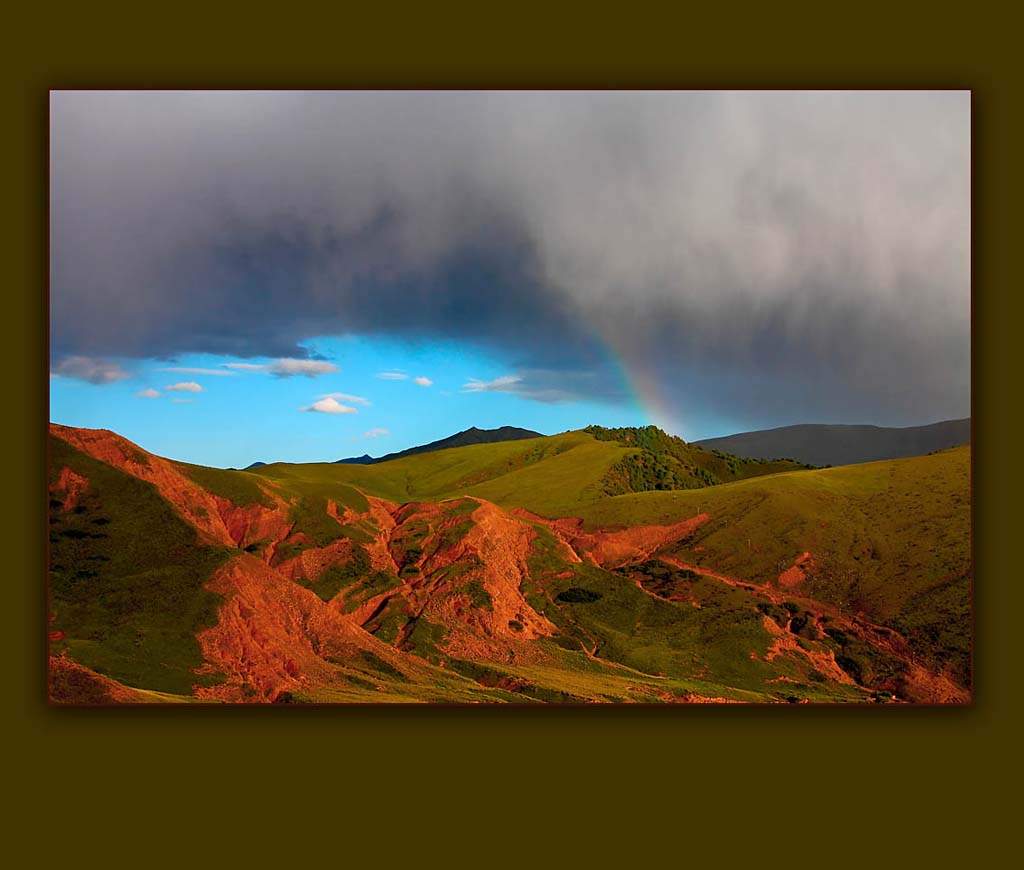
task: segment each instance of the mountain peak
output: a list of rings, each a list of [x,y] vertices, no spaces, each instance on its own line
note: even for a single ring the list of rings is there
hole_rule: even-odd
[[[510,426],[504,426],[493,429],[482,429],[474,426],[446,438],[376,458],[365,456],[337,460],[336,464],[374,464],[417,454],[452,448],[472,445],[544,437],[542,433],[531,430]]]

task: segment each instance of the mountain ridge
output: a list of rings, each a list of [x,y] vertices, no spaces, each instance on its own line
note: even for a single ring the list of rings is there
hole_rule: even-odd
[[[481,429],[473,426],[445,438],[391,453],[375,458],[366,454],[362,456],[336,460],[334,464],[375,464],[419,454],[475,444],[496,443],[542,437],[546,437],[541,433],[520,427],[504,426],[493,429]]]
[[[708,450],[718,450],[741,457],[764,460],[784,457],[819,467],[845,465],[924,455],[938,450],[971,444],[971,417],[911,427],[885,427],[868,424],[799,424],[762,430],[757,430],[691,442]]]

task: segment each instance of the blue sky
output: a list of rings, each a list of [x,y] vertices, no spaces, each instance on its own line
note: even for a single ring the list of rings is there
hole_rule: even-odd
[[[328,461],[367,453],[376,456],[435,440],[469,427],[493,428],[508,424],[551,434],[595,423],[610,426],[647,424],[645,412],[629,399],[612,402],[580,400],[542,401],[499,389],[516,374],[501,362],[465,344],[397,341],[384,338],[321,338],[307,343],[308,351],[323,359],[311,366],[338,370],[281,376],[268,371],[233,366],[271,366],[275,360],[201,355],[181,356],[172,361],[118,361],[115,380],[100,384],[70,377],[50,378],[51,420],[67,425],[114,430],[152,452],[175,459],[219,467],[243,467],[254,461]],[[299,410],[319,403],[322,410]]]

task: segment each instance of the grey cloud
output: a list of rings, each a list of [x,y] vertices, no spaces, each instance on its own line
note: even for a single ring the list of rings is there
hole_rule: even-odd
[[[514,375],[497,377],[490,381],[482,381],[478,379],[472,379],[463,386],[463,392],[517,392],[522,379],[520,376]]]
[[[532,397],[567,392],[611,399],[617,362],[641,379],[654,379],[681,419],[698,412],[797,422],[813,413],[878,422],[919,422],[966,413],[969,399],[970,97],[966,92],[400,93],[54,93],[51,99],[51,342],[58,372],[66,357],[160,357],[198,351],[241,357],[302,358],[305,338],[353,334],[466,341],[495,352],[514,372],[591,372],[567,389],[550,382]]]
[[[51,377],[64,377],[80,380],[99,385],[112,383],[130,378],[132,374],[124,369],[118,362],[81,356],[66,356],[51,368]]]
[[[242,363],[227,363],[221,364],[226,368],[240,371],[255,372],[266,372],[278,378],[287,378],[297,376],[316,378],[323,374],[338,372],[340,367],[332,363],[316,359],[307,359],[285,358],[264,364]],[[217,374],[227,374],[222,371]]]
[[[513,394],[526,399],[552,404],[565,404],[587,399],[599,399],[612,402],[621,402],[627,398],[625,386],[609,373],[591,371],[552,370],[524,370],[515,374],[502,376],[488,381],[472,379],[463,385],[462,391],[466,393],[479,393],[496,392]]]

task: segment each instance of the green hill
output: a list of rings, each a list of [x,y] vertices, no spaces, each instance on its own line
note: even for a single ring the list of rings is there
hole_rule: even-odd
[[[370,466],[331,463],[301,464],[275,463],[250,470],[284,485],[353,486],[391,501],[433,500],[473,494],[506,507],[522,507],[549,517],[572,515],[584,506],[609,495],[640,491],[702,488],[732,480],[806,468],[792,461],[761,462],[709,452],[692,446],[653,427],[614,430],[592,427],[559,435],[461,447],[414,455]]]
[[[918,652],[930,662],[947,662],[961,681],[969,680],[971,635],[970,447],[959,447],[926,456],[817,470],[741,481],[696,492],[652,492],[614,497],[584,507],[581,514],[590,528],[665,522],[693,513],[708,512],[713,518],[688,541],[686,552],[695,564],[714,565],[717,570],[757,584],[770,581],[803,552],[814,553],[816,564],[802,588],[806,594],[884,624],[907,635]]]

